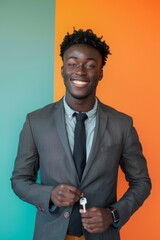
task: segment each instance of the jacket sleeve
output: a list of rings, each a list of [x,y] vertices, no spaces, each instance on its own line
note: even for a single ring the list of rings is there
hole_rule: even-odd
[[[119,227],[121,228],[129,219],[134,212],[140,207],[148,196],[149,196],[151,188],[151,181],[149,177],[147,165],[145,157],[143,156],[142,149],[137,133],[134,127],[133,128],[133,123],[132,119],[131,119],[125,139],[123,151],[122,156],[120,163],[121,168],[125,175],[126,180],[129,184],[129,188],[128,189],[122,197],[117,203],[113,204],[114,207],[118,210],[120,217]]]
[[[16,157],[14,168],[11,179],[12,187],[16,195],[21,199],[27,202],[36,206],[39,210],[48,213],[46,214],[51,214],[49,210],[49,205],[51,192],[53,188],[53,186],[49,186],[43,185],[38,183],[37,178],[39,167],[39,157],[38,152],[35,145],[29,120],[29,118],[27,115],[26,121],[20,134],[19,145],[18,149],[17,158]]]

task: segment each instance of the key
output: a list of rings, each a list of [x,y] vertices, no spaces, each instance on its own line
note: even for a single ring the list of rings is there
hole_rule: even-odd
[[[86,209],[87,199],[84,197],[82,197],[80,200],[80,205],[82,205],[84,213],[85,211],[86,213]]]

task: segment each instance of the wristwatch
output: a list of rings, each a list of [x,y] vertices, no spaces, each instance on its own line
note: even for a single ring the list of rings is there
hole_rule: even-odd
[[[113,220],[113,224],[118,224],[119,220],[120,220],[119,215],[117,209],[113,207],[109,207],[108,209],[109,209]]]

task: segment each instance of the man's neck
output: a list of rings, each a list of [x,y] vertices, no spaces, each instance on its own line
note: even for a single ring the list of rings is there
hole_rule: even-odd
[[[94,106],[95,102],[95,98],[91,99],[75,99],[73,100],[72,98],[72,101],[68,101],[70,100],[66,98],[68,97],[65,98],[68,105],[74,110],[78,112],[87,112],[91,110]]]

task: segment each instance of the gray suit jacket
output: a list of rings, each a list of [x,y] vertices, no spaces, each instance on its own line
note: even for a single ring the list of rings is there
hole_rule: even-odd
[[[135,211],[139,208],[150,193],[151,184],[147,168],[146,161],[142,153],[142,149],[135,129],[132,123],[132,118],[114,109],[99,102],[98,107],[97,119],[92,147],[84,172],[81,183],[79,182],[68,141],[65,125],[63,102],[60,100],[41,109],[33,112],[28,115],[20,136],[18,152],[12,177],[12,187],[16,194],[23,200],[36,206],[38,210],[36,220],[34,236],[34,240],[61,240],[65,239],[69,221],[70,212],[72,211],[72,207],[67,207],[57,208],[52,214],[49,210],[49,202],[52,189],[60,183],[65,183],[80,187],[81,191],[84,193],[88,200],[87,207],[102,207],[106,208],[111,205],[116,207],[119,213],[120,217],[119,229],[123,226]],[[84,230],[85,239],[89,240],[119,240],[119,231],[110,227],[106,232],[98,234],[90,234]],[[117,187],[117,177],[119,165],[121,167],[129,184],[129,188],[118,202],[116,193]],[[40,183],[36,183],[38,170],[40,170]]]

